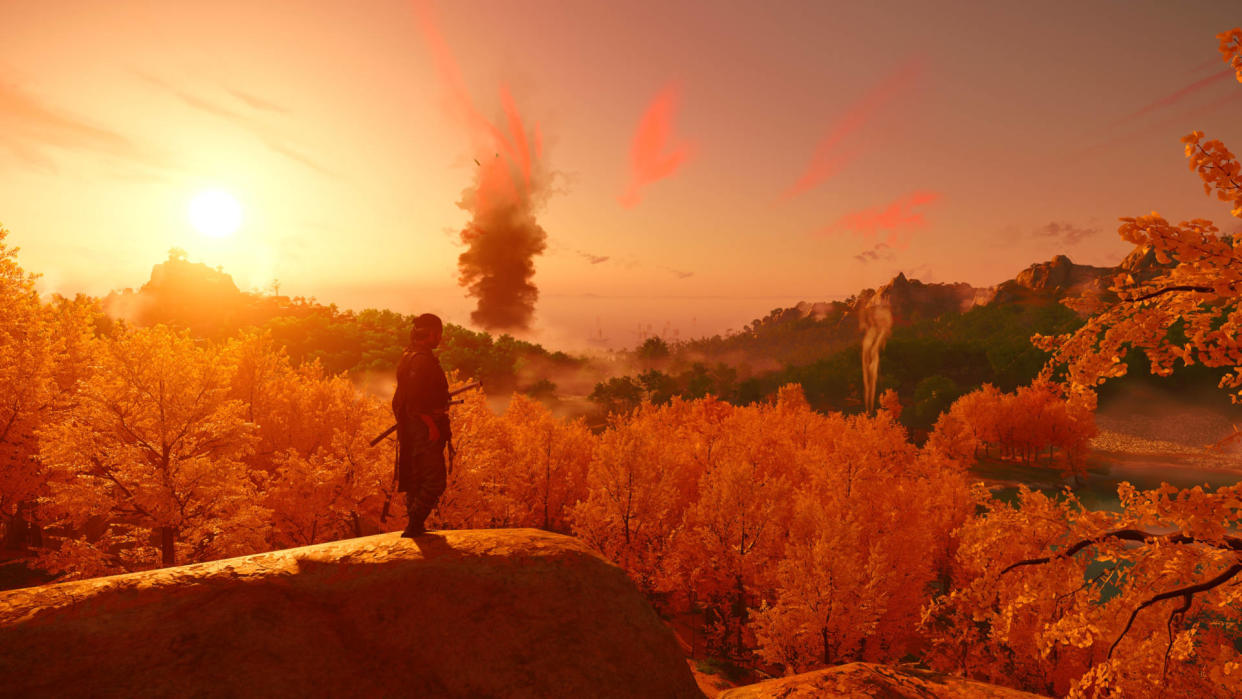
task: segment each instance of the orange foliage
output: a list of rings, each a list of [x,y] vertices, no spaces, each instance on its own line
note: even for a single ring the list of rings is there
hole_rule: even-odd
[[[757,616],[756,631],[761,657],[791,673],[853,660],[894,661],[919,648],[921,641],[917,626],[922,607],[930,601],[934,587],[942,587],[952,546],[949,533],[969,516],[966,484],[961,469],[931,450],[918,450],[907,442],[904,432],[885,412],[874,418],[823,416],[820,441],[804,457],[805,479],[794,500],[792,520],[780,555],[773,560],[770,592]]]
[[[1118,275],[1113,289],[1123,300],[1094,317],[1072,335],[1033,338],[1039,346],[1054,353],[1046,372],[1066,365],[1071,385],[1085,390],[1126,373],[1125,357],[1132,348],[1141,351],[1149,358],[1153,374],[1170,375],[1177,360],[1188,366],[1197,362],[1210,367],[1226,367],[1234,370],[1223,378],[1220,387],[1229,389],[1235,402],[1242,398],[1242,311],[1237,304],[1242,287],[1242,237],[1222,237],[1213,222],[1198,219],[1173,225],[1156,213],[1122,220],[1119,234],[1126,240],[1153,250],[1159,263],[1176,263],[1168,272],[1142,283],[1127,275]],[[1196,131],[1183,138],[1190,168],[1198,173],[1207,194],[1215,191],[1219,199],[1231,203],[1233,216],[1242,217],[1242,165],[1219,140],[1203,141],[1203,133]],[[1220,34],[1222,57],[1242,75],[1242,30],[1236,29]]]
[[[997,683],[1059,695],[1082,696],[1153,696],[1182,697],[1237,696],[1242,689],[1242,659],[1237,651],[1239,592],[1219,577],[1238,573],[1237,551],[1242,545],[1227,529],[1242,516],[1242,487],[1229,487],[1210,493],[1198,488],[1181,491],[1169,486],[1141,493],[1124,483],[1119,490],[1123,512],[1086,511],[1070,493],[1058,500],[1021,488],[1016,506],[996,502],[980,489],[977,502],[985,512],[962,527],[953,570],[954,591],[930,605],[924,622],[933,640],[928,657],[935,666]]]
[[[1096,434],[1094,415],[1095,402],[1093,394],[1085,392],[1064,396],[1061,387],[1042,379],[1019,388],[1012,394],[1004,394],[989,384],[960,398],[939,418],[929,439],[929,446],[952,461],[962,461],[982,446],[986,451],[995,446],[1002,457],[1020,459],[1027,463],[1034,463],[1044,449],[1061,451],[1056,466],[1066,474],[1083,474],[1090,439]]]
[[[253,447],[253,427],[242,418],[242,405],[228,398],[230,370],[216,349],[199,347],[187,336],[162,327],[124,332],[105,342],[98,356],[100,369],[81,383],[65,416],[40,430],[40,457],[47,472],[49,493],[41,510],[71,543],[44,555],[48,568],[85,575],[236,554],[262,550],[269,513],[254,503],[253,487],[242,460]]]

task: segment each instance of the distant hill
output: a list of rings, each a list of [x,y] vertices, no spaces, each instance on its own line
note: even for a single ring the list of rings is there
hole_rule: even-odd
[[[1164,270],[1151,249],[1136,248],[1115,267],[1080,266],[1063,254],[1032,265],[994,287],[977,287],[964,283],[928,283],[899,274],[881,287],[864,289],[844,301],[804,301],[792,307],[776,309],[735,333],[668,345],[658,338],[649,339],[633,353],[635,369],[629,376],[614,377],[597,385],[592,400],[607,410],[624,410],[643,399],[661,402],[671,396],[700,397],[709,393],[742,404],[771,396],[783,383],[801,383],[811,404],[822,410],[856,411],[862,409],[859,313],[878,298],[892,309],[893,330],[880,362],[880,390],[895,389],[908,409],[902,421],[916,430],[926,429],[953,399],[987,382],[1009,391],[1034,379],[1047,357],[1030,343],[1031,335],[1072,332],[1091,314],[1118,300],[1109,289],[1119,274],[1146,281]],[[1182,377],[1198,384],[1216,380],[1194,367]],[[1135,357],[1136,374],[1146,372]]]
[[[150,279],[136,291],[131,288],[111,293],[101,300],[102,309],[110,316],[138,326],[165,325],[186,329],[198,337],[222,340],[247,330],[268,331],[296,363],[318,360],[330,373],[392,372],[407,343],[413,316],[380,309],[346,310],[308,298],[240,291],[229,274],[220,269],[189,261],[181,251],[173,249],[166,261],[153,266]],[[504,335],[499,337],[447,323],[440,356],[446,370],[456,370],[464,377],[482,379],[491,395],[504,395],[517,389],[538,394],[556,390],[546,377],[564,375],[587,366],[585,360]]]

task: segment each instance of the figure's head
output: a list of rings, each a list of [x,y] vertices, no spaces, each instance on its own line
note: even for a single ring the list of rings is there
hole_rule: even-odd
[[[430,348],[434,348],[438,346],[442,338],[442,320],[434,314],[425,313],[416,317],[410,333],[410,344]]]

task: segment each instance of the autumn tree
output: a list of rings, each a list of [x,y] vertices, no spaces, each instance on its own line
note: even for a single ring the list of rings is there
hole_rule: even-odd
[[[920,614],[936,587],[945,587],[945,572],[954,547],[949,534],[970,516],[963,465],[929,448],[917,450],[886,410],[873,417],[822,417],[820,442],[804,458],[806,477],[797,491],[782,554],[774,560],[772,592],[756,615],[755,630],[761,657],[793,673],[853,660],[894,661],[917,649],[921,643]]]
[[[43,560],[50,569],[82,575],[199,560],[263,550],[268,513],[259,506],[243,460],[253,446],[253,426],[244,419],[242,405],[228,398],[231,372],[218,347],[198,345],[185,334],[160,327],[127,331],[106,342],[99,355],[100,369],[82,383],[66,416],[40,430],[40,456],[48,471],[49,485],[42,509],[63,539],[46,553]]]
[[[1036,336],[1036,342],[1053,354],[1046,373],[1065,367],[1071,385],[1088,389],[1127,372],[1124,360],[1130,351],[1141,351],[1149,361],[1153,374],[1169,376],[1178,361],[1187,367],[1195,363],[1231,370],[1221,381],[1221,387],[1229,390],[1236,403],[1242,396],[1242,312],[1237,303],[1242,289],[1242,237],[1224,236],[1213,222],[1201,219],[1173,224],[1154,212],[1149,215],[1122,219],[1119,235],[1127,241],[1151,249],[1161,264],[1173,264],[1168,271],[1144,282],[1127,274],[1119,275],[1112,289],[1122,300],[1091,319],[1075,333],[1049,337]],[[1206,192],[1230,204],[1233,216],[1242,218],[1242,165],[1220,140],[1208,140],[1197,130],[1182,139],[1190,168],[1198,173]],[[1233,67],[1242,83],[1242,28],[1219,34],[1221,56]]]
[[[229,396],[241,404],[246,420],[256,427],[256,447],[245,459],[251,470],[251,478],[261,490],[262,503],[272,512],[271,544],[276,547],[303,545],[383,530],[385,506],[393,496],[393,442],[372,447],[368,441],[392,422],[391,410],[385,403],[363,391],[343,375],[329,375],[316,359],[295,367],[268,332],[243,332],[226,346],[224,357],[232,367]]]
[[[995,501],[980,489],[976,500],[985,512],[962,527],[954,568],[954,591],[931,605],[924,620],[932,641],[928,658],[937,667],[997,683],[1061,696],[1159,696],[1180,697],[1237,696],[1242,684],[1237,588],[1226,584],[1242,567],[1237,558],[1242,542],[1230,532],[1242,514],[1237,486],[1210,492],[1197,488],[1180,491],[1167,485],[1149,492],[1121,485],[1121,513],[1087,510],[1071,495],[1054,498],[1022,488],[1014,505]]]
[[[581,421],[564,421],[556,419],[543,404],[520,394],[514,394],[500,422],[510,434],[511,454],[502,472],[511,485],[507,494],[520,503],[510,526],[524,526],[564,532],[569,532],[568,511],[586,496],[586,473],[594,451],[594,439]]]
[[[768,588],[766,570],[781,555],[791,513],[795,484],[802,481],[793,436],[778,419],[783,406],[753,406],[733,409],[721,424],[711,461],[705,463],[678,526],[669,536],[669,553],[659,577],[665,590],[688,594],[687,602],[708,612],[708,637],[724,655],[742,653],[750,614]]]
[[[16,261],[17,250],[4,244],[9,231],[0,226],[0,527],[3,531],[1,548],[23,548],[32,541],[37,544],[36,499],[46,493],[46,475],[38,457],[37,430],[51,420],[55,420],[67,405],[78,380],[87,372],[92,348],[91,322],[98,311],[95,304],[81,297],[73,300],[58,298],[48,305],[41,301],[35,287],[36,276],[24,271]]]
[[[1046,379],[1038,379],[1029,385],[1020,387],[1012,393],[1002,393],[990,385],[961,397],[938,419],[929,440],[948,456],[959,460],[966,449],[976,452],[981,445],[986,455],[995,447],[998,457],[1036,464],[1046,449],[1048,458],[1057,457],[1051,464],[1065,475],[1081,476],[1084,471],[1090,440],[1097,433],[1094,419],[1095,395],[1087,391],[1069,393],[1062,387]]]
[[[986,512],[961,530],[955,591],[929,608],[926,622],[934,637],[932,660],[940,667],[1007,684],[1073,696],[1236,696],[1242,692],[1237,576],[1242,570],[1242,542],[1235,533],[1242,516],[1238,487],[1180,490],[1168,485],[1141,493],[1124,482],[1119,489],[1121,513],[1085,511],[1069,492],[1060,500],[1021,489],[1017,505],[1001,504],[980,493],[979,504]],[[1148,281],[1121,275],[1112,288],[1121,300],[1092,318],[1074,334],[1036,338],[1037,343],[1054,353],[1044,375],[1064,374],[1071,392],[1086,391],[1126,372],[1125,358],[1131,350],[1145,354],[1155,375],[1170,375],[1177,362],[1228,369],[1220,384],[1237,401],[1242,393],[1242,348],[1238,339],[1242,316],[1237,304],[1242,281],[1242,240],[1222,235],[1212,222],[1199,219],[1174,225],[1155,213],[1122,220],[1121,237],[1150,250],[1167,269]],[[1242,218],[1242,167],[1224,145],[1196,131],[1183,139],[1190,166],[1202,178],[1206,192],[1232,204],[1232,215]],[[1222,54],[1242,82],[1242,28],[1219,34]]]
[[[624,568],[645,591],[654,592],[659,583],[673,531],[680,526],[685,511],[696,494],[700,474],[714,456],[719,422],[733,407],[710,398],[687,402],[676,398],[666,407],[645,403],[631,413],[614,415],[608,428],[601,434],[586,476],[586,497],[572,509],[569,520],[576,535]]]

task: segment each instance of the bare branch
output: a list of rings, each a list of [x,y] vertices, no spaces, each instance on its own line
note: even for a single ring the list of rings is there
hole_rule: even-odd
[[[1214,292],[1214,287],[1187,285],[1170,286],[1129,300],[1129,302],[1137,302],[1147,300],[1167,293],[1183,291],[1189,292],[1208,293]]]

